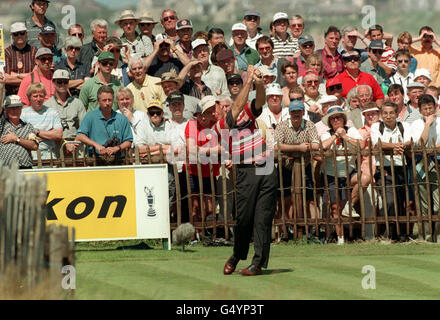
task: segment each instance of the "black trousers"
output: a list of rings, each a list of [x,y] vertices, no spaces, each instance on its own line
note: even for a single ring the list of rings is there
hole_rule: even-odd
[[[277,170],[273,170],[272,173],[264,175],[256,175],[256,166],[250,165],[237,165],[236,194],[236,200],[237,212],[236,223],[234,227],[234,256],[241,260],[246,260],[252,235],[254,242],[254,256],[251,263],[260,268],[267,268],[269,257],[271,238],[271,233],[272,223],[276,208],[276,203],[278,180]]]
[[[381,195],[382,199],[382,207],[379,211],[379,216],[383,217],[385,214],[384,208],[385,204],[385,197],[386,201],[388,217],[396,217],[393,191],[392,184],[392,172],[391,167],[384,167],[385,195],[384,198],[382,187],[382,181],[381,177],[380,168],[377,168],[377,171],[374,177],[376,182],[376,191]],[[394,166],[394,176],[396,187],[397,211],[398,209],[397,216],[406,216],[405,206],[406,200],[405,189],[404,185],[408,183],[405,181],[404,176],[403,167],[399,166]],[[396,227],[394,223],[390,224],[390,238],[396,238]],[[400,233],[405,235],[406,231],[403,223],[400,223]],[[380,233],[383,233],[385,229],[385,224],[380,227]]]

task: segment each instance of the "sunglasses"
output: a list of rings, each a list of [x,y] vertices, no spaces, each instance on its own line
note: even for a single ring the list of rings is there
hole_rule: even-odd
[[[76,47],[70,46],[66,49],[70,51],[70,50],[74,50],[79,51],[82,49],[80,47]]]
[[[242,84],[243,83],[239,80],[232,80],[228,82],[228,85],[232,86],[237,85],[237,86]]]
[[[291,24],[291,27],[303,27],[303,24]]]
[[[139,23],[138,25],[141,27],[146,27],[154,25],[154,23]]]
[[[67,79],[63,80],[55,80],[55,83],[60,84],[58,85],[64,84],[68,84],[69,82],[69,80],[65,80]]]
[[[315,45],[312,43],[307,43],[302,45],[301,46],[301,47],[306,48],[311,48]]]
[[[300,97],[296,98],[290,98],[290,101],[303,101],[304,99],[304,97]]]
[[[112,61],[101,61],[101,63],[100,61],[101,65],[105,67],[109,65],[113,65],[114,62]]]
[[[21,32],[16,32],[11,34],[16,37],[19,36],[24,36],[26,33],[26,31],[19,31]]]
[[[164,17],[162,20],[165,22],[167,22],[169,20],[176,20],[177,18],[177,17],[173,15],[173,16]]]
[[[148,111],[148,112],[151,117],[156,116],[161,116],[162,112],[163,111]]]
[[[71,34],[71,36],[79,37],[83,37],[84,34],[82,33],[74,33],[76,34]]]
[[[332,86],[329,87],[329,91],[340,90],[342,90],[342,85],[340,84]]]
[[[373,54],[383,54],[384,50],[380,49],[372,49]]]
[[[319,85],[319,81],[317,80],[313,80],[315,81],[309,80],[311,81],[306,81],[306,84],[309,85],[309,86],[313,84],[314,85]]]
[[[357,61],[355,62],[360,61],[360,57],[356,56],[353,56],[349,57],[345,57],[342,59],[346,62]]]
[[[246,16],[243,18],[247,21],[258,21],[259,17],[255,16]]]
[[[53,61],[53,57],[39,57],[38,59],[42,62],[44,63],[45,62],[49,62]]]
[[[335,116],[329,118],[330,121],[335,120],[340,120],[344,118],[343,116],[339,115]]]
[[[272,49],[272,47],[270,46],[266,47],[260,47],[259,46],[258,51],[262,52],[271,51]]]
[[[409,60],[397,60],[398,63],[409,63]]]

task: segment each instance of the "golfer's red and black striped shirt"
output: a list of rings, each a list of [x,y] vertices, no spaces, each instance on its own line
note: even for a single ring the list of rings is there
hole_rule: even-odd
[[[13,45],[9,46],[5,50],[6,65],[5,72],[9,74],[12,72],[19,73],[30,73],[33,69],[35,65],[35,55],[38,49],[28,44],[27,44],[23,49],[19,49]]]

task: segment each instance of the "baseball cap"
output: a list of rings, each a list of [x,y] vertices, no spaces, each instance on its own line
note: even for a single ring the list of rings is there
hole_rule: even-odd
[[[106,51],[102,52],[101,52],[98,57],[98,61],[109,60],[115,60],[115,58],[113,54],[113,53]]]
[[[244,14],[244,18],[246,16],[254,16],[261,17],[260,13],[257,11],[252,9],[250,10],[246,10]]]
[[[184,96],[180,91],[176,91],[171,93],[170,93],[166,100],[166,102],[170,103],[177,102],[184,102]]]
[[[70,75],[68,71],[63,69],[57,69],[54,73],[52,78],[55,79],[65,79],[70,80]]]
[[[230,58],[234,58],[234,53],[229,49],[224,49],[217,53],[216,58],[217,61],[224,61]]]
[[[17,95],[9,95],[11,96],[7,96],[4,101],[4,106],[5,108],[20,107],[24,105],[21,101],[20,97]]]
[[[381,40],[374,40],[372,41],[371,41],[368,47],[370,49],[382,49],[383,51],[384,47],[383,44]]]
[[[302,101],[294,100],[290,102],[289,107],[289,112],[296,111],[304,111],[305,109],[304,103]]]
[[[280,20],[289,20],[289,18],[287,14],[283,12],[280,12],[276,13],[273,17],[272,23],[273,22]]]
[[[247,33],[247,27],[242,23],[237,23],[232,26],[232,31],[246,31]]]
[[[207,42],[203,39],[199,39],[201,38],[197,39],[193,41],[192,41],[191,45],[193,50],[199,46],[202,45],[207,45]]]
[[[46,24],[45,23],[41,29],[40,34],[49,34],[56,33],[56,30],[55,29],[51,24],[47,23]]]
[[[242,77],[238,74],[233,74],[228,76],[227,77],[227,82],[229,82],[231,80],[237,79],[241,81],[242,83],[243,81]]]
[[[266,96],[271,95],[278,95],[283,96],[283,93],[281,88],[279,84],[277,83],[271,83],[267,85],[266,92]]]
[[[27,31],[27,29],[25,23],[21,22],[16,22],[11,25],[11,29],[10,32],[13,33],[19,32],[22,31]]]
[[[52,55],[52,56],[54,55],[52,51],[48,48],[44,47],[42,47],[38,49],[35,55],[35,58],[38,58],[43,55]]]
[[[304,43],[313,42],[314,44],[314,40],[313,37],[309,34],[304,34],[300,36],[298,40],[298,43],[300,46],[306,44]]]
[[[150,102],[148,105],[147,109],[151,108],[152,107],[156,107],[162,110],[163,110],[163,106],[161,101],[156,99],[155,99],[151,101]]]
[[[326,88],[340,84],[342,84],[341,80],[337,77],[333,77],[335,78],[328,79],[326,82]]]
[[[407,85],[407,89],[412,88],[420,88],[425,89],[425,88],[424,84],[417,82],[412,82]]]
[[[358,51],[354,50],[352,51],[347,51],[342,54],[342,57],[345,58],[351,57],[354,56],[360,56]]]
[[[215,106],[216,102],[216,98],[212,95],[208,95],[204,97],[200,100],[201,112],[202,113],[203,113],[207,110],[213,106]]]
[[[431,82],[432,80],[432,78],[429,70],[428,69],[420,68],[421,69],[416,69],[416,71],[414,73],[414,78],[412,79],[415,79],[420,76],[424,76],[430,80]]]
[[[67,49],[69,47],[75,47],[80,48],[82,47],[82,43],[80,39],[74,36],[67,36],[64,43],[64,48]]]
[[[181,19],[183,20],[179,20],[176,25],[176,30],[180,30],[186,28],[193,28],[191,20],[185,19]]]

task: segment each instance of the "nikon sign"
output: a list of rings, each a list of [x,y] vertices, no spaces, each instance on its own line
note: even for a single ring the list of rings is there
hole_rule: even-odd
[[[79,241],[84,241],[167,238],[170,244],[169,209],[168,180],[168,172],[166,164],[146,165],[124,167],[96,167],[21,170],[26,174],[47,175],[47,220],[48,224],[55,223],[75,228],[75,238]]]

